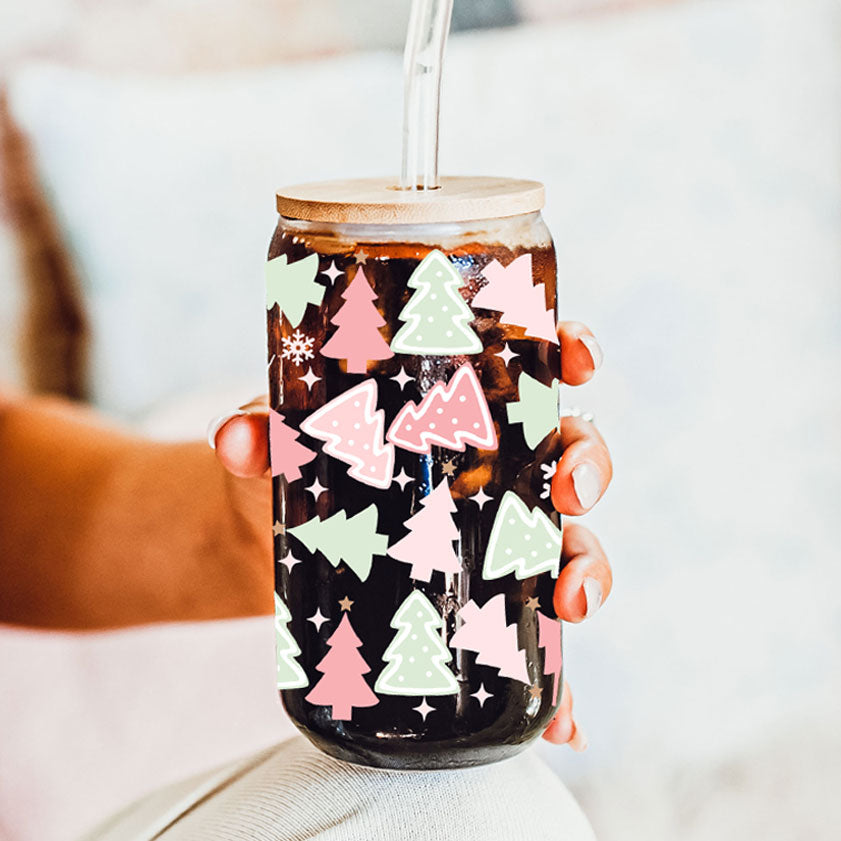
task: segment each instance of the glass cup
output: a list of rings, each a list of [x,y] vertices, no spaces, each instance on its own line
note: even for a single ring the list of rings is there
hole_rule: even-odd
[[[534,181],[452,178],[428,193],[395,190],[383,179],[297,186],[278,192],[280,218],[268,252],[267,287],[270,424],[276,570],[275,619],[278,687],[286,710],[300,730],[325,752],[351,762],[397,769],[459,768],[495,761],[516,753],[542,732],[558,706],[562,681],[561,628],[552,600],[561,554],[560,518],[551,505],[548,487],[561,446],[558,432],[560,355],[556,332],[556,263],[552,239],[541,217],[543,187]]]

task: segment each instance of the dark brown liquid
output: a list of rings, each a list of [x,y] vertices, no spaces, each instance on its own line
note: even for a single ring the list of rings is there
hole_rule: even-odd
[[[375,503],[379,512],[378,530],[393,542],[408,533],[403,522],[418,510],[418,501],[448,473],[461,539],[457,547],[463,567],[447,590],[444,573],[434,571],[429,583],[411,580],[406,563],[375,555],[369,578],[363,583],[342,562],[336,569],[319,553],[312,554],[290,534],[275,537],[275,558],[281,559],[291,549],[301,561],[290,574],[284,564],[276,563],[276,587],[293,614],[289,627],[302,652],[298,659],[309,679],[309,688],[281,691],[284,706],[296,725],[320,748],[341,759],[376,766],[406,769],[461,767],[495,761],[516,753],[543,730],[554,714],[554,675],[543,674],[544,650],[538,646],[537,615],[525,602],[535,596],[541,612],[554,619],[552,600],[555,579],[546,573],[520,581],[511,574],[488,582],[481,577],[484,555],[500,496],[513,489],[529,507],[538,506],[558,522],[549,500],[540,496],[545,478],[539,466],[559,457],[560,439],[551,433],[534,453],[525,443],[520,424],[508,425],[505,403],[517,399],[516,383],[521,370],[547,384],[560,373],[558,346],[524,337],[522,328],[499,324],[497,312],[476,309],[473,327],[483,342],[483,353],[468,357],[397,355],[386,361],[369,362],[367,375],[345,373],[345,361],[322,357],[317,351],[337,328],[329,323],[342,304],[347,281],[342,274],[332,286],[323,274],[317,280],[328,288],[320,309],[310,305],[298,329],[315,340],[316,355],[299,366],[281,358],[281,339],[295,332],[274,306],[268,319],[271,403],[295,429],[313,411],[367,377],[375,377],[387,427],[407,400],[419,401],[438,379],[446,381],[463,362],[470,360],[481,383],[497,430],[499,450],[482,452],[468,446],[464,454],[435,446],[428,457],[397,448],[394,472],[404,471],[415,480],[402,491],[397,483],[383,491],[348,478],[346,465],[321,453],[321,443],[301,434],[299,441],[320,454],[301,468],[303,478],[290,484],[283,478],[274,478],[274,518],[290,527],[345,509],[349,517]],[[365,676],[371,688],[384,665],[382,654],[396,633],[390,625],[395,610],[413,589],[420,589],[443,614],[448,640],[455,631],[455,613],[471,598],[481,606],[496,594],[505,593],[507,623],[517,623],[519,647],[524,650],[533,687],[500,676],[496,668],[476,664],[474,652],[454,649],[451,664],[459,686],[458,694],[426,697],[433,710],[424,719],[415,709],[423,698],[379,694],[376,706],[354,709],[350,721],[333,721],[330,708],[310,704],[304,697],[322,676],[315,668],[329,650],[326,643],[342,616],[338,601],[348,596],[353,602],[350,619],[371,672]],[[271,242],[269,258],[285,253],[291,263],[319,249],[322,271],[335,259],[338,269],[355,267],[354,253],[364,247],[366,278],[378,296],[376,304],[387,324],[380,331],[388,343],[401,325],[398,315],[413,291],[406,284],[413,270],[432,248],[428,245],[362,242],[343,252],[326,254],[330,241],[298,242],[279,228]],[[555,258],[552,248],[520,249],[476,243],[445,252],[457,265],[466,282],[461,292],[469,303],[481,284],[480,272],[493,258],[505,265],[526,251],[532,254],[535,280],[545,283],[550,305],[555,299]],[[469,498],[483,487],[494,498],[482,508]],[[402,366],[415,379],[402,388],[393,379]],[[319,378],[311,390],[300,379],[310,365]],[[305,488],[317,478],[328,489],[317,498]],[[507,364],[497,355],[505,343],[518,355]],[[307,619],[318,610],[329,619],[319,630]],[[493,695],[482,704],[473,696],[481,684]]]

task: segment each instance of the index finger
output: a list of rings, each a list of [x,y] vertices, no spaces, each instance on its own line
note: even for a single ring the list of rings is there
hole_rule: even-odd
[[[582,323],[574,321],[564,321],[557,324],[557,333],[559,338],[561,355],[561,373],[563,382],[572,385],[580,385],[590,380],[603,361],[603,353],[598,342],[590,329]]]

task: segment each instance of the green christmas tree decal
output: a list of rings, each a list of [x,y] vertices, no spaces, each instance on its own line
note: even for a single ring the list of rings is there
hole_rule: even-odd
[[[448,695],[458,693],[458,687],[454,675],[446,665],[452,658],[452,654],[442,640],[439,629],[443,626],[443,620],[430,601],[419,591],[415,590],[402,603],[393,616],[390,626],[398,631],[383,655],[383,660],[388,664],[378,677],[374,688],[376,692],[383,694],[410,696]]]
[[[343,509],[323,521],[318,516],[300,525],[286,530],[305,545],[310,552],[320,551],[335,568],[342,560],[354,571],[361,581],[365,581],[370,573],[374,555],[385,555],[389,537],[377,532],[378,512],[374,503],[349,519]]]
[[[300,649],[288,628],[287,623],[292,619],[288,607],[275,592],[275,634],[277,669],[277,689],[284,689],[300,688],[308,685],[308,680],[302,668],[294,658],[301,653]]]
[[[293,328],[300,324],[308,304],[320,305],[326,288],[315,281],[319,268],[319,258],[317,252],[292,263],[287,263],[287,255],[283,254],[266,262],[266,310],[270,310],[277,304]]]
[[[451,355],[480,353],[483,349],[482,342],[468,324],[475,317],[458,290],[464,284],[461,276],[444,254],[433,249],[415,269],[408,281],[408,286],[416,290],[400,313],[398,318],[405,322],[395,335],[390,346],[395,353],[438,355]]]
[[[519,400],[508,404],[507,409],[509,423],[522,423],[525,440],[530,449],[535,449],[551,430],[558,428],[560,408],[559,384],[558,380],[553,380],[550,386],[546,386],[523,371],[518,380]]]
[[[493,524],[484,561],[482,577],[487,580],[497,579],[512,572],[518,580],[549,571],[553,577],[558,577],[562,542],[562,531],[538,508],[530,510],[514,492],[507,491],[503,496]]]

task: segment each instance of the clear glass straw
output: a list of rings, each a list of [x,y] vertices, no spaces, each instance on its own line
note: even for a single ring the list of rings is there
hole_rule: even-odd
[[[443,57],[451,21],[453,0],[412,0],[411,12],[404,55],[404,112],[402,161],[400,185],[403,189],[421,190],[436,189],[439,185],[438,172],[439,117]]]

